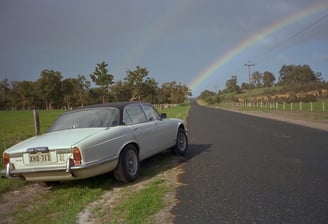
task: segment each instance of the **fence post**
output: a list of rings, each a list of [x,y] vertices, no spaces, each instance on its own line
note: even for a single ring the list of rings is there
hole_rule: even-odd
[[[325,111],[325,102],[322,102],[322,109],[324,113]]]
[[[40,133],[40,128],[39,115],[38,111],[34,110],[33,111],[34,123],[35,131],[35,135],[39,135]]]
[[[310,102],[310,107],[311,113],[313,110],[313,104],[314,103]]]

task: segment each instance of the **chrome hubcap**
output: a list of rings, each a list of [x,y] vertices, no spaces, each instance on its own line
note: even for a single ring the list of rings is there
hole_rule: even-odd
[[[185,136],[182,132],[181,134],[180,132],[178,142],[179,149],[183,151],[183,149],[184,151],[186,147],[186,143]]]
[[[137,156],[133,150],[129,150],[127,154],[127,170],[129,174],[133,176],[134,175],[137,173],[137,168],[138,164],[136,163],[138,163]]]

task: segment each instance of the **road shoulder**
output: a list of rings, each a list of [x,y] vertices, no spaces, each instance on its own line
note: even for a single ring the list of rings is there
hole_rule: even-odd
[[[318,129],[326,131],[328,131],[328,121],[324,120],[319,120],[315,121],[307,120],[302,119],[302,116],[295,116],[296,111],[292,113],[284,112],[271,112],[251,111],[244,111],[238,110],[226,109],[224,110],[229,110],[231,111],[259,117],[270,119],[277,120],[290,123],[304,126]],[[219,109],[223,109],[225,108],[221,108]]]

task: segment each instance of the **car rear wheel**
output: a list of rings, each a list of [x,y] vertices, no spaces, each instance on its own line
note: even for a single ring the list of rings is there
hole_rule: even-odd
[[[115,169],[114,172],[115,179],[122,182],[126,183],[134,181],[139,176],[140,168],[140,163],[138,153],[136,147],[131,144],[124,147],[120,154],[118,165]]]
[[[176,144],[171,150],[174,154],[179,155],[184,155],[186,153],[188,146],[188,141],[186,133],[184,129],[180,127],[178,130]]]

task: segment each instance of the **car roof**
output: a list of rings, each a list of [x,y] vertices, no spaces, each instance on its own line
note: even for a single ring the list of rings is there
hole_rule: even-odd
[[[147,102],[131,101],[133,102],[127,101],[123,101],[125,102],[115,102],[100,104],[89,105],[82,107],[76,108],[79,109],[88,108],[92,108],[109,107],[113,107],[118,109],[121,110],[127,105],[132,104],[151,104]]]
[[[134,102],[111,102],[113,103],[108,103],[100,104],[88,105],[83,107],[77,108],[79,109],[88,108],[92,108],[109,107],[113,107],[118,109],[121,110],[127,105],[132,103],[136,103]]]
[[[151,104],[147,102],[133,101],[126,101],[122,102],[115,102],[100,104],[89,105],[82,107],[80,107],[73,110],[83,110],[85,108],[90,108],[88,109],[97,108],[101,108],[105,107],[112,108],[117,108],[119,111],[120,115],[120,119],[119,123],[122,124],[123,122],[123,114],[124,108],[126,105],[135,104],[146,104],[151,105]]]

